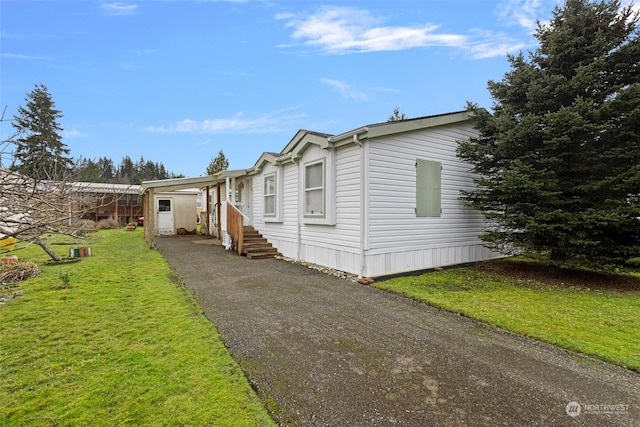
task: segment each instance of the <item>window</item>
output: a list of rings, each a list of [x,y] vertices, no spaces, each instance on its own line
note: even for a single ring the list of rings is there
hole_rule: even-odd
[[[324,178],[324,160],[305,165],[304,190],[304,212],[305,216],[324,216],[325,199]]]
[[[170,212],[171,210],[171,200],[169,199],[159,199],[158,202],[158,210],[161,212]]]
[[[264,216],[276,216],[276,176],[274,172],[274,174],[266,175],[264,178]]]
[[[416,217],[441,217],[441,175],[442,167],[440,162],[427,160],[418,159],[416,162]]]

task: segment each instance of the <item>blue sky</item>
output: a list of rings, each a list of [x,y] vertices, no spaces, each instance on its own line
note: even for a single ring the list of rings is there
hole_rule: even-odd
[[[533,34],[537,20],[547,20],[557,0],[459,1],[232,1],[1,1],[0,6],[0,105],[7,108],[5,118],[11,118],[37,82],[45,84],[62,114],[63,140],[74,157],[110,157],[117,165],[125,155],[163,163],[168,170],[189,177],[203,175],[209,162],[222,148],[233,169],[251,167],[263,151],[280,152],[299,129],[338,134],[363,125],[386,121],[396,107],[410,118],[462,110],[468,100],[489,108],[492,102],[486,88],[488,80],[500,80],[509,67],[505,54],[537,48]],[[3,139],[12,131],[5,122],[0,128]]]

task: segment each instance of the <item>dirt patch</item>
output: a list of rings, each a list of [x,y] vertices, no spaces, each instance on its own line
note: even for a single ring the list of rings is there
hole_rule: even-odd
[[[567,269],[562,269],[541,263],[505,261],[500,260],[484,263],[474,266],[477,270],[494,273],[514,279],[522,281],[534,280],[549,285],[565,287],[579,287],[593,289],[623,291],[640,291],[640,278],[633,277],[628,275]]]

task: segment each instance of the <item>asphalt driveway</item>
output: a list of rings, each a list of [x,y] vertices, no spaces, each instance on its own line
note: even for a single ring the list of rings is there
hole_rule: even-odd
[[[462,317],[282,260],[250,260],[227,251],[198,235],[157,239],[157,247],[184,282],[209,319],[215,324],[225,343],[276,420],[282,424],[317,426],[450,426],[470,425],[640,426],[640,375],[530,340],[496,330]]]

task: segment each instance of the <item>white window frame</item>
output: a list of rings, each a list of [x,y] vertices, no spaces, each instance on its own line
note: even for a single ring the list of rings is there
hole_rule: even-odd
[[[310,225],[336,225],[336,152],[332,149],[323,150],[326,156],[299,163],[299,167],[299,208],[302,223]],[[312,166],[319,163],[323,163],[323,179],[322,184],[323,194],[322,198],[323,202],[323,214],[307,214],[306,197],[306,171],[308,166]]]
[[[326,169],[325,158],[313,161],[304,164],[303,195],[304,193],[303,202],[303,216],[306,218],[326,218]],[[307,187],[307,170],[311,167],[317,166],[319,163],[321,166],[320,170],[322,171],[321,186],[311,187]],[[321,197],[322,205],[321,212],[317,213],[309,210],[307,204],[307,192],[316,192],[320,190],[321,192]]]
[[[278,209],[278,183],[277,174],[274,172],[268,174],[264,176],[263,181],[263,214],[265,218],[275,219],[277,217]],[[273,198],[273,212],[267,212],[267,198]],[[267,193],[267,181],[273,178],[273,193]]]

